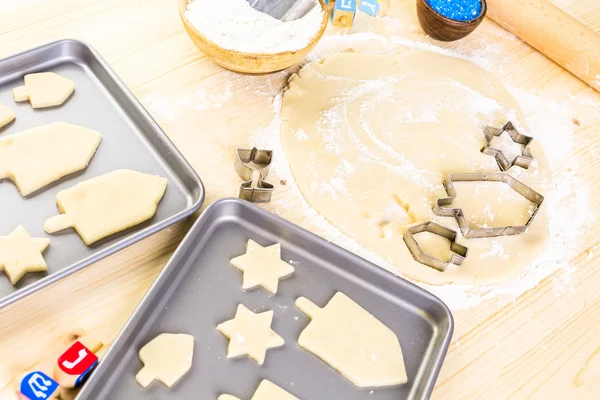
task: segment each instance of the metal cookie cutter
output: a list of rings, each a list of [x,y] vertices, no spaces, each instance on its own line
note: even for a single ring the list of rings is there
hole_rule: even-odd
[[[473,173],[471,174],[450,174],[444,183],[444,186],[448,194],[447,198],[438,199],[433,211],[438,215],[452,217],[456,218],[462,234],[466,238],[485,238],[521,234],[527,230],[537,213],[544,200],[543,196],[508,174],[504,173]],[[454,187],[453,182],[477,182],[475,181],[491,182],[503,182],[531,202],[535,207],[526,225],[475,229],[471,229],[462,209],[458,208],[449,208],[456,196],[456,192]]]
[[[457,232],[453,230],[433,222],[429,222],[414,226],[408,229],[403,238],[409,250],[416,261],[442,272],[444,272],[449,264],[461,265],[468,254],[468,248],[459,244],[456,242]],[[430,232],[450,240],[450,248],[453,253],[449,260],[445,261],[429,255],[423,252],[413,236],[422,232]]]
[[[234,164],[237,174],[245,181],[240,185],[239,198],[252,202],[263,203],[270,202],[274,186],[264,181],[268,174],[273,152],[270,150],[261,150],[253,148],[251,149],[238,149]]]
[[[499,168],[503,171],[509,170],[512,166],[516,165],[527,170],[533,159],[533,157],[528,147],[533,138],[519,133],[511,122],[508,122],[504,127],[500,129],[488,126],[484,130],[484,134],[487,142],[486,146],[482,149],[482,153],[492,156],[496,159]],[[521,155],[517,155],[514,159],[509,161],[503,151],[501,150],[490,147],[494,137],[498,137],[504,132],[506,132],[514,142],[522,146]]]

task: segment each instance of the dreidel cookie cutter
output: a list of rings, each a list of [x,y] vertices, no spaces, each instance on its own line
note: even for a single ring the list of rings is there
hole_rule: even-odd
[[[503,128],[496,128],[488,126],[484,129],[484,134],[486,141],[486,146],[481,150],[483,154],[489,155],[495,158],[499,167],[502,171],[506,171],[515,165],[525,169],[528,169],[533,159],[533,157],[528,146],[533,139],[532,137],[526,136],[519,133],[510,120]],[[508,134],[514,143],[521,145],[521,154],[516,156],[510,161],[502,150],[491,147],[492,142],[495,137],[499,137],[504,131]]]
[[[270,202],[274,186],[264,181],[268,174],[270,165],[272,161],[273,152],[270,150],[260,150],[256,148],[250,149],[238,149],[234,165],[237,173],[244,181],[240,186],[239,198],[252,202],[261,203]]]
[[[457,221],[464,238],[486,238],[502,236],[515,235],[523,233],[528,229],[538,212],[544,200],[543,196],[510,175],[505,173],[468,173],[466,174],[450,174],[444,182],[444,186],[448,195],[448,197],[437,200],[433,212],[441,216],[454,217]],[[456,197],[456,193],[453,182],[501,182],[509,186],[522,196],[531,202],[534,207],[526,224],[522,225],[475,229],[471,229],[462,209],[449,207]]]
[[[447,268],[449,264],[461,265],[468,254],[468,248],[457,243],[456,240],[458,233],[451,229],[445,227],[434,222],[427,222],[409,228],[403,237],[406,244],[414,259],[418,262],[442,272]],[[445,261],[427,254],[423,252],[418,243],[413,236],[423,232],[429,232],[445,238],[450,241],[450,249],[453,253],[449,260]]]

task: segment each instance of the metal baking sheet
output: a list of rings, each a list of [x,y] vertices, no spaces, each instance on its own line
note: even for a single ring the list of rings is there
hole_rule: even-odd
[[[28,273],[14,288],[0,271],[0,308],[130,245],[186,217],[199,209],[204,197],[204,189],[198,176],[152,118],[96,51],[85,44],[74,40],[63,40],[4,59],[0,61],[0,102],[15,112],[16,120],[0,131],[0,139],[27,129],[56,121],[73,123],[99,131],[104,138],[87,169],[66,177],[44,189],[25,198],[20,195],[14,184],[9,181],[0,181],[0,235],[8,234],[21,223],[32,236],[51,238],[51,244],[44,254],[49,270],[44,273]],[[43,225],[45,220],[58,213],[55,198],[57,193],[80,182],[120,168],[125,168],[168,178],[168,187],[154,218],[140,225],[87,247],[73,229],[51,235],[44,234]],[[12,88],[23,85],[24,74],[44,71],[53,71],[74,81],[76,85],[74,95],[59,107],[33,110],[28,102],[15,103],[12,98]]]
[[[250,398],[261,379],[266,378],[303,400],[379,400],[424,399],[429,397],[446,353],[453,330],[452,315],[444,303],[426,291],[274,215],[248,203],[235,199],[226,199],[212,204],[195,224],[109,350],[80,393],[79,400],[104,399],[191,399],[214,400],[222,393],[232,394],[244,400]],[[342,291],[378,318],[396,333],[402,346],[409,380],[407,384],[395,387],[363,389],[357,388],[322,361],[296,344],[299,334],[308,325],[308,318],[293,305],[296,297],[305,296],[322,308],[336,291]],[[269,350],[262,368],[249,358],[227,359],[226,354],[227,339],[214,329],[217,324],[232,318],[239,302],[256,312],[274,310],[273,329],[285,339],[285,347]],[[145,390],[135,382],[135,375],[143,367],[137,355],[141,347],[158,335],[166,332],[192,334],[196,340],[192,369],[171,389],[155,381]],[[280,242],[282,246],[282,259],[293,262],[296,270],[292,276],[280,281],[278,293],[273,296],[261,288],[244,292],[241,287],[241,272],[228,263],[230,259],[244,253],[247,239],[252,239],[264,246]]]

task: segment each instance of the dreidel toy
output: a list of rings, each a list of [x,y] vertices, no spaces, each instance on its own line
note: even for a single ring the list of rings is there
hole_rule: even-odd
[[[18,385],[18,392],[17,394],[20,400],[34,400],[57,399],[59,394],[59,384],[41,371],[36,371],[25,374]]]
[[[357,0],[336,0],[335,5],[333,10],[332,21],[333,25],[341,26],[346,28],[350,28],[353,23],[357,8]]]
[[[379,14],[380,8],[380,0],[359,0],[359,10],[371,16],[375,16]]]
[[[74,388],[80,385],[98,363],[98,357],[94,354],[102,347],[102,343],[97,341],[87,343],[89,348],[84,345],[81,341],[76,341],[69,349],[58,358],[57,364],[55,364],[53,376],[60,386],[64,388]]]

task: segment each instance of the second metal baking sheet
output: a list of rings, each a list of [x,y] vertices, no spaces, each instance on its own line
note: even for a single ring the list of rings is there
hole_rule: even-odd
[[[199,209],[204,197],[204,191],[200,179],[163,132],[97,53],[83,42],[63,40],[16,55],[0,61],[0,102],[15,112],[17,120],[0,130],[0,139],[27,129],[56,121],[72,123],[99,131],[104,137],[88,168],[65,178],[25,198],[21,196],[11,181],[0,181],[0,235],[8,234],[19,225],[23,225],[33,237],[48,237],[52,241],[44,256],[48,266],[48,272],[26,274],[14,288],[0,271],[0,308],[26,295],[184,218]],[[168,187],[154,217],[150,220],[127,231],[110,237],[90,247],[86,246],[74,230],[70,229],[48,236],[42,228],[46,219],[59,213],[55,201],[56,194],[83,181],[122,168],[161,176],[168,179]],[[28,73],[44,71],[55,72],[74,81],[76,86],[75,92],[62,106],[45,109],[32,109],[28,102],[15,103],[12,98],[12,88],[23,85],[23,76]]]
[[[259,208],[238,200],[230,199],[212,204],[196,223],[150,290],[79,396],[80,400],[103,399],[192,399],[213,400],[223,393],[231,394],[249,400],[261,379],[268,379],[303,400],[390,400],[427,398],[432,390],[451,337],[453,326],[452,317],[446,306],[431,294],[316,236]],[[298,346],[297,339],[310,320],[293,305],[296,298],[303,295],[322,308],[336,291],[342,291],[394,331],[402,346],[409,381],[406,385],[384,388],[361,389],[355,386],[318,358]],[[191,333],[196,340],[192,369],[171,390],[156,381],[145,390],[136,383],[135,375],[143,367],[138,356],[139,349],[159,333]],[[228,340],[214,329],[218,324],[232,318],[239,302],[256,312],[274,310],[272,328],[285,339],[285,347],[268,350],[263,367],[248,358],[229,359],[225,356]],[[282,259],[293,263],[295,271],[291,277],[281,280],[277,294],[271,295],[262,288],[246,291],[241,288],[242,273],[229,263],[230,258],[243,254],[248,239],[253,239],[263,246],[278,243],[282,244]]]

